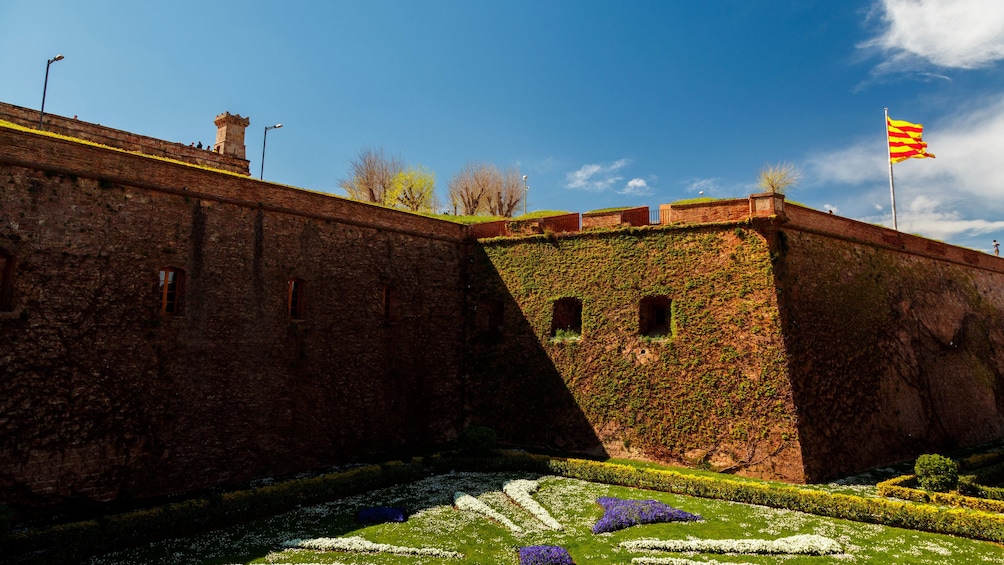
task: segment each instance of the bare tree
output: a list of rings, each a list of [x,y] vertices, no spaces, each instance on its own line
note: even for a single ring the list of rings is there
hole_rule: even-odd
[[[482,162],[469,162],[449,181],[449,200],[455,214],[474,215],[487,213],[492,215],[510,217],[517,210],[523,199],[523,187],[521,173],[514,167],[501,172],[494,164]]]
[[[513,167],[501,172],[493,166],[494,171],[497,175],[497,179],[493,183],[488,196],[488,210],[491,215],[506,217],[512,217],[513,213],[517,210],[522,202],[524,191],[521,172]]]
[[[449,182],[449,198],[455,213],[459,213],[463,215],[476,215],[487,211],[488,198],[494,181],[493,170],[497,175],[497,170],[493,165],[480,162],[468,162],[461,171],[456,174]]]
[[[350,161],[350,178],[341,181],[340,185],[352,199],[389,205],[393,205],[397,195],[393,195],[394,179],[403,169],[400,159],[396,157],[388,157],[382,148],[378,150],[369,148],[360,150],[356,158]]]
[[[758,175],[757,185],[766,192],[771,193],[783,193],[785,189],[795,186],[800,181],[802,174],[800,170],[790,163],[786,162],[775,164],[767,164],[760,171]]]

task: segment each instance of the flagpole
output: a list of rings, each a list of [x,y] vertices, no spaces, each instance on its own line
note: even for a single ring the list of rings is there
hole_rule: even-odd
[[[893,227],[895,231],[898,231],[895,197],[893,171],[893,165],[890,152],[889,120],[888,115],[888,108],[885,108],[885,127],[887,135],[886,152],[886,156],[888,161],[889,179],[892,208]]]

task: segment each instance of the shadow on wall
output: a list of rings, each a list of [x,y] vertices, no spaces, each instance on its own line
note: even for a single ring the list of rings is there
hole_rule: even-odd
[[[472,245],[468,265],[468,280],[472,283],[467,292],[467,347],[464,392],[464,425],[483,425],[492,427],[497,431],[500,443],[532,448],[573,452],[596,457],[608,457],[601,441],[571,393],[566,383],[541,344],[530,323],[509,291],[482,247]]]

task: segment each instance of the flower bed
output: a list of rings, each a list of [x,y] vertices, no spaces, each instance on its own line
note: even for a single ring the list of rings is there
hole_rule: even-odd
[[[634,525],[678,521],[695,521],[702,520],[701,516],[676,509],[656,500],[628,500],[610,497],[601,497],[596,500],[604,509],[604,514],[591,529],[594,534],[610,532],[626,528]]]
[[[319,551],[337,551],[363,553],[384,553],[409,556],[425,556],[445,558],[462,558],[463,554],[456,552],[435,548],[416,548],[371,542],[359,536],[349,536],[351,537],[335,538],[295,539],[286,541],[282,545],[288,548],[295,548]]]
[[[557,546],[538,545],[519,548],[519,560],[520,565],[574,565],[572,558],[564,548]]]
[[[503,492],[519,505],[526,510],[543,523],[549,528],[555,530],[563,530],[562,525],[553,518],[548,511],[538,504],[531,496],[539,487],[539,483],[536,481],[522,479],[507,481],[503,486]]]
[[[403,509],[395,507],[366,507],[358,510],[355,517],[356,523],[367,524],[378,524],[392,522],[398,523],[407,521],[407,512]]]
[[[454,495],[454,504],[460,510],[472,511],[495,521],[514,532],[515,533],[522,533],[523,529],[507,518],[476,498],[464,492],[456,492]]]
[[[811,534],[804,534],[771,540],[761,539],[703,539],[669,540],[641,539],[621,542],[620,546],[632,550],[657,550],[671,552],[697,552],[727,554],[744,554],[775,555],[779,554],[794,555],[829,555],[843,552],[839,543],[823,536]]]

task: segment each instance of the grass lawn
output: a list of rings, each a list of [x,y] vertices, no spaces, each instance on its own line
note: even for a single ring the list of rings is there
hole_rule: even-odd
[[[188,538],[165,541],[92,559],[91,565],[129,563],[185,564],[190,563],[322,563],[345,564],[518,564],[518,547],[537,545],[557,545],[566,549],[578,565],[628,563],[639,557],[676,558],[675,563],[836,564],[853,563],[896,564],[1004,563],[1004,547],[991,543],[828,518],[784,510],[587,482],[575,479],[519,473],[462,473],[433,476],[419,481],[300,509],[280,516]],[[831,555],[738,555],[702,553],[670,553],[625,549],[619,543],[639,539],[754,539],[771,540],[800,534],[815,534],[839,542],[843,553]],[[634,499],[654,499],[705,518],[701,521],[640,525],[606,534],[593,534],[590,529],[603,513],[595,498],[605,496]],[[283,542],[299,539],[355,537],[377,543],[414,548],[434,548],[464,554],[459,558],[311,550],[285,548]],[[563,530],[552,530],[501,492],[504,481],[519,478],[538,480],[539,489],[532,498],[563,526]],[[398,506],[411,513],[408,522],[361,526],[354,521],[356,510],[373,506]],[[523,530],[518,533],[474,511],[457,509],[452,503],[455,491],[471,494]]]

